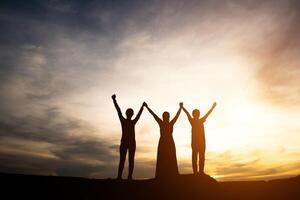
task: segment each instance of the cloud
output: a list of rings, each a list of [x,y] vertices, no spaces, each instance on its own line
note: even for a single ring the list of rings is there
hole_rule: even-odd
[[[113,172],[107,166],[115,166],[118,159],[116,149],[111,146],[112,141],[106,140],[91,136],[91,133],[96,131],[93,127],[77,119],[64,116],[55,108],[48,108],[43,114],[38,117],[34,116],[30,116],[19,118],[12,117],[8,120],[1,120],[0,129],[1,146],[0,151],[1,167],[1,171],[11,172],[36,173],[77,176],[88,176],[92,173],[101,172],[111,176]]]
[[[300,84],[299,80],[300,70],[300,61],[298,55],[300,51],[300,40],[298,36],[300,33],[300,29],[298,23],[300,19],[300,6],[299,1],[290,0],[285,2],[277,1],[269,2],[266,10],[265,11],[269,16],[271,23],[262,27],[263,33],[261,37],[256,38],[252,46],[247,46],[250,50],[250,57],[258,66],[256,77],[259,83],[259,88],[262,90],[258,93],[262,98],[275,105],[295,108],[299,104]]]
[[[221,181],[236,180],[268,180],[278,178],[289,177],[299,173],[299,167],[300,163],[298,158],[299,154],[298,152],[280,151],[272,149],[273,150],[248,150],[247,152],[241,151],[238,153],[231,151],[221,153],[213,152],[207,152],[206,168],[209,173]],[[272,160],[272,156],[275,152],[278,157],[283,159],[278,159]],[[288,161],[283,158],[289,158],[294,157],[295,159],[291,161]]]
[[[0,170],[11,172],[82,176],[105,177],[114,175],[118,159],[118,135],[113,133],[110,139],[102,136],[113,129],[108,124],[110,113],[103,112],[99,118],[89,115],[93,112],[83,114],[77,111],[87,106],[95,113],[109,108],[107,98],[115,90],[124,96],[125,104],[140,103],[138,98],[132,100],[132,90],[138,96],[153,97],[153,103],[167,104],[166,100],[173,101],[174,95],[180,97],[189,88],[196,93],[203,91],[199,84],[210,79],[222,85],[228,82],[228,77],[235,79],[237,75],[228,70],[227,74],[216,75],[213,71],[213,77],[207,72],[211,66],[214,71],[219,66],[229,70],[230,65],[200,66],[206,61],[223,62],[222,58],[232,51],[241,53],[258,67],[255,77],[259,84],[259,96],[280,106],[299,102],[299,38],[299,2],[294,0],[286,1],[217,0],[187,1],[43,1],[37,0],[24,3],[20,1],[7,1],[1,4],[0,13],[0,94],[1,98],[0,109]],[[260,170],[255,167],[263,158],[240,162],[233,156],[215,155],[220,162],[208,161],[217,167],[214,173],[232,177],[278,174],[278,169],[266,168]],[[139,149],[136,171],[138,177],[150,177],[154,174],[155,156],[147,157],[153,148],[145,136],[141,136],[145,145]],[[185,161],[180,166],[185,172],[190,166],[190,161]],[[98,124],[82,119],[84,114]],[[151,132],[151,128],[145,127],[140,132]],[[184,82],[182,87],[170,84]],[[90,91],[96,91],[92,94],[86,95]],[[199,79],[199,74],[205,75]],[[227,95],[230,91],[224,89]]]
[[[0,37],[0,55],[1,59],[0,80],[0,93],[1,97],[0,112],[0,135],[1,141],[0,156],[1,162],[0,171],[12,172],[80,176],[98,175],[102,177],[113,176],[118,158],[118,149],[115,143],[115,138],[105,139],[98,136],[104,133],[89,123],[66,112],[64,106],[69,103],[72,96],[85,91],[98,84],[99,78],[104,77],[118,53],[115,47],[122,36],[118,34],[111,37],[111,33],[118,33],[117,29],[121,29],[126,15],[131,15],[129,9],[122,10],[126,7],[130,8],[132,4],[113,4],[107,3],[99,4],[93,1],[83,3],[79,1],[75,2],[48,1],[32,1],[31,3],[11,2],[5,2],[1,8],[0,18],[1,22],[1,30],[5,30]],[[109,15],[112,9],[116,11],[119,10],[118,15]]]

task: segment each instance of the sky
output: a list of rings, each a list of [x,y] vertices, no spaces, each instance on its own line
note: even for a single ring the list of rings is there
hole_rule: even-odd
[[[296,0],[199,0],[99,1],[62,1],[58,0],[38,1],[0,1],[0,12],[0,172],[97,178],[114,178],[117,174],[121,126],[110,96],[115,93],[123,114],[130,106],[136,113],[144,101],[160,116],[165,111],[169,111],[172,117],[177,111],[179,102],[183,102],[188,111],[198,108],[203,116],[216,101],[217,105],[205,124],[207,146],[205,172],[220,181],[245,180],[265,180],[300,175],[300,57],[300,2]],[[136,149],[134,179],[154,178],[159,129],[158,125],[145,109],[136,127]],[[173,132],[180,174],[192,173],[191,158],[191,128],[184,113],[181,113]],[[128,174],[126,162],[124,176]]]

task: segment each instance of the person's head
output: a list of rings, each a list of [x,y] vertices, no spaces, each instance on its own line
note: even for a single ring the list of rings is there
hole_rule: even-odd
[[[126,111],[126,113],[127,119],[131,119],[134,114],[134,112],[132,108],[128,108]]]
[[[163,121],[169,122],[170,115],[169,112],[164,112],[162,116],[163,117]]]
[[[200,115],[200,111],[198,109],[194,109],[192,113],[192,114],[195,119],[199,119]]]

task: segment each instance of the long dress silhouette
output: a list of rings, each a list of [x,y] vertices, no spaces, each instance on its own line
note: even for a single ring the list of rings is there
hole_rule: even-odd
[[[168,112],[164,112],[163,115],[163,120],[161,120],[146,104],[146,107],[153,116],[159,125],[160,129],[160,136],[157,153],[157,157],[156,168],[155,177],[158,178],[171,178],[178,175],[178,169],[175,144],[172,135],[173,131],[173,127],[179,116],[182,107],[181,105],[175,117],[170,121],[169,120],[170,117]]]

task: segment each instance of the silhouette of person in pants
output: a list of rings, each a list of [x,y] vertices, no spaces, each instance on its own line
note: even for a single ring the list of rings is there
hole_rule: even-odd
[[[112,98],[120,120],[122,129],[122,134],[120,148],[120,158],[119,162],[118,175],[117,179],[122,179],[122,175],[125,161],[126,157],[127,151],[129,151],[129,167],[128,180],[132,180],[132,176],[134,167],[134,159],[136,147],[135,136],[135,125],[139,119],[142,113],[144,104],[142,105],[138,113],[135,118],[136,119],[131,119],[134,114],[134,112],[132,108],[128,108],[126,111],[126,118],[123,117],[121,110],[117,103],[115,93],[112,97]]]
[[[192,139],[191,143],[192,149],[192,162],[193,170],[194,174],[204,174],[205,151],[206,149],[205,136],[204,123],[208,117],[215,107],[217,103],[214,103],[210,110],[201,118],[200,117],[200,112],[198,109],[194,109],[192,113],[193,117],[193,119],[187,110],[183,107],[183,111],[185,112],[192,127]],[[199,157],[199,172],[198,170],[197,161]]]

